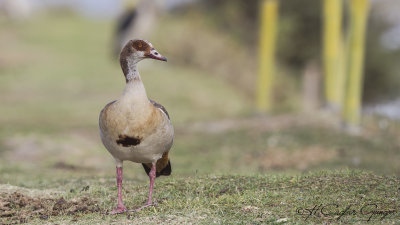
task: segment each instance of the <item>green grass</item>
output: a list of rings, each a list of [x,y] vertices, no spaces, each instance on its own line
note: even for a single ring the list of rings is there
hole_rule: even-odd
[[[392,209],[398,197],[398,177],[400,173],[400,125],[394,122],[383,128],[379,126],[380,118],[365,121],[365,129],[360,136],[351,136],[334,127],[330,120],[320,115],[289,115],[269,117],[252,117],[252,103],[237,87],[233,87],[223,80],[199,69],[175,64],[173,58],[167,63],[148,61],[141,63],[140,69],[149,97],[163,104],[169,112],[175,127],[176,135],[171,155],[173,176],[156,180],[156,195],[158,206],[127,215],[109,216],[102,213],[114,208],[116,195],[114,161],[102,145],[98,135],[98,115],[103,106],[118,97],[124,86],[123,76],[116,60],[111,59],[109,46],[112,24],[108,21],[91,21],[69,14],[43,15],[21,24],[0,22],[0,103],[0,197],[16,191],[26,194],[35,193],[35,198],[54,193],[52,204],[61,196],[69,201],[86,196],[98,203],[100,212],[69,215],[61,213],[43,220],[36,216],[27,221],[34,224],[75,222],[81,224],[108,223],[163,223],[238,224],[283,223],[298,224],[321,223],[365,223],[366,215],[347,215],[338,221],[336,216],[327,217],[317,214],[306,220],[304,215],[298,215],[295,210],[301,207],[309,208],[319,204],[337,203],[341,208],[351,205],[359,210],[364,204],[378,202],[383,209]],[[127,162],[124,166],[124,193],[127,207],[139,206],[146,200],[148,179],[140,165]],[[372,223],[397,223],[399,212],[383,220],[374,217]],[[163,46],[166,57],[180,43]]]
[[[114,223],[157,224],[161,223],[178,224],[186,223],[205,224],[302,224],[341,223],[364,224],[368,222],[375,224],[396,224],[400,217],[398,209],[398,185],[400,180],[396,177],[386,176],[379,176],[369,173],[358,171],[345,170],[343,171],[324,171],[294,176],[281,174],[269,175],[253,175],[249,176],[231,175],[217,176],[213,175],[178,178],[173,177],[157,179],[155,193],[158,205],[135,213],[128,213],[121,215],[107,215],[107,212],[112,210],[116,203],[116,189],[113,178],[94,178],[62,180],[56,179],[52,185],[58,185],[58,189],[66,200],[77,199],[85,196],[97,202],[100,212],[69,215],[50,216],[45,219],[33,218],[30,223],[39,224],[44,222],[53,223],[69,223],[76,220],[81,224],[106,223]],[[125,205],[131,208],[137,207],[145,203],[147,192],[147,185],[138,185],[133,181],[125,181],[124,186]],[[389,214],[384,217],[382,213]]]
[[[7,116],[0,119],[4,131],[12,129],[13,133],[17,131],[28,132],[35,131],[58,131],[89,127],[93,129],[97,124],[97,116],[104,105],[118,97],[124,86],[124,78],[117,59],[111,57],[110,39],[112,27],[110,22],[96,22],[69,15],[62,15],[58,17],[41,16],[24,24],[13,25],[3,24],[2,31],[8,34],[2,37],[2,58],[7,59],[8,63],[1,66],[0,87],[0,100],[3,104],[0,113]],[[148,92],[149,97],[161,102],[173,116],[174,123],[178,124],[184,122],[238,115],[245,113],[248,105],[245,98],[221,80],[216,79],[189,68],[154,61],[150,62],[144,62],[140,63],[140,71]]]

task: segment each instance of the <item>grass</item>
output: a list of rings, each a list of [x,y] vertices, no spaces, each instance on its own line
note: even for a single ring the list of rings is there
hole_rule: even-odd
[[[137,213],[129,213],[121,215],[107,215],[106,212],[112,210],[115,205],[115,199],[116,189],[113,178],[92,178],[72,180],[55,180],[54,184],[62,186],[62,195],[68,202],[77,199],[89,198],[99,210],[93,213],[75,213],[68,215],[68,207],[56,216],[52,216],[51,211],[33,219],[30,223],[69,223],[79,221],[79,224],[108,223],[122,223],[155,224],[163,223],[176,224],[188,223],[205,224],[280,224],[287,223],[294,224],[349,223],[364,224],[368,222],[375,224],[394,224],[399,220],[398,201],[398,185],[400,180],[396,177],[386,176],[379,176],[369,173],[358,171],[346,170],[342,171],[323,171],[293,176],[283,174],[242,176],[238,175],[229,175],[217,176],[213,175],[179,178],[157,179],[155,197],[158,203],[157,207],[151,207]],[[131,181],[126,181],[124,185],[125,206],[136,207],[141,205],[146,201],[147,185],[137,185]],[[53,200],[48,208],[52,208],[54,204]]]
[[[2,57],[8,60],[1,67],[1,95],[0,99],[4,104],[0,113],[8,116],[0,121],[4,127],[3,131],[14,129],[11,131],[38,131],[37,128],[53,131],[68,130],[76,128],[94,128],[97,124],[98,113],[106,103],[118,97],[124,86],[124,79],[117,59],[112,59],[109,46],[112,27],[110,22],[101,22],[89,21],[75,16],[63,15],[56,17],[43,16],[23,24],[3,24],[2,28],[7,35],[2,37]],[[216,79],[189,68],[182,68],[170,63],[150,62],[144,62],[140,63],[140,71],[150,97],[162,102],[174,117],[174,123],[180,123],[243,114],[247,105],[246,99],[221,80]],[[208,87],[206,93],[203,87]],[[224,105],[218,104],[224,100]]]
[[[24,221],[32,224],[53,223],[63,224],[68,223],[90,224],[97,223],[148,223],[253,224],[365,223],[369,216],[360,214],[360,207],[370,203],[377,203],[382,210],[397,209],[400,166],[400,126],[391,120],[388,126],[380,126],[382,118],[366,119],[364,132],[358,136],[349,136],[333,126],[330,120],[320,115],[253,116],[250,100],[234,87],[217,77],[195,68],[175,64],[173,59],[166,63],[149,61],[141,63],[140,70],[149,96],[163,104],[169,112],[175,126],[176,136],[171,155],[173,176],[156,180],[156,196],[159,204],[141,212],[114,216],[103,214],[115,206],[116,192],[113,161],[100,142],[97,127],[98,115],[103,106],[121,93],[124,82],[119,66],[111,58],[109,43],[112,24],[108,21],[90,21],[74,15],[61,13],[41,15],[21,24],[0,22],[2,33],[0,37],[0,135],[0,203],[1,215],[8,200],[23,203],[11,205],[13,216],[0,216],[1,223]],[[127,162],[124,168],[124,192],[127,207],[142,205],[146,197],[148,180],[140,165]],[[357,212],[338,219],[338,215],[324,216],[317,210],[307,219],[306,210],[320,204],[324,205],[335,203],[341,211],[349,206]],[[376,214],[371,217],[371,223],[397,223],[399,211],[381,220]],[[171,44],[170,49],[165,46],[162,53],[168,57],[168,52],[173,52],[177,44]],[[78,207],[86,204],[95,207],[91,210]],[[53,210],[55,204],[63,206],[60,210]],[[47,204],[37,205],[41,200]],[[14,191],[23,195],[13,195]]]

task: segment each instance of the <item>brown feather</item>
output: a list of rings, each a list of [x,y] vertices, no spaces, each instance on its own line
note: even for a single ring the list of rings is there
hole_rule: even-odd
[[[148,53],[146,52],[150,52],[151,47],[146,41],[142,40],[133,40],[131,46],[132,44],[132,47],[138,51],[142,51]]]
[[[167,152],[163,154],[162,158],[159,159],[156,164],[156,177],[158,177],[162,175],[166,176],[170,175],[172,171],[171,166],[171,164],[168,156],[168,152]],[[152,166],[152,164],[150,163],[142,163],[144,170],[148,176]]]
[[[167,116],[169,120],[170,119],[169,115],[165,107],[153,100],[149,99],[149,100],[153,105],[155,107],[162,110]]]
[[[155,131],[163,118],[162,112],[161,112],[154,107],[150,107],[150,111],[147,117],[139,118],[132,118],[131,114],[121,115],[122,112],[114,109],[113,104],[115,101],[108,104],[102,111],[100,115],[100,119],[102,122],[100,123],[102,130],[106,130],[110,133],[117,144],[121,144],[122,146],[127,147],[134,145],[133,143],[125,146],[124,145],[125,142],[135,142],[129,139],[137,139],[136,144],[138,144],[147,137],[155,132]],[[127,123],[132,124],[127,131],[125,124]],[[128,137],[128,139],[125,138]]]

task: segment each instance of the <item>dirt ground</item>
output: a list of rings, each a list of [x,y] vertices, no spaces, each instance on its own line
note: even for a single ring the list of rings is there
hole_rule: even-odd
[[[0,224],[16,224],[25,223],[29,220],[35,218],[39,218],[43,220],[47,220],[51,216],[66,215],[70,215],[74,216],[74,220],[78,220],[80,213],[100,212],[100,208],[95,200],[85,197],[80,198],[67,201],[63,197],[59,198],[51,198],[31,197],[18,192],[11,193],[0,193]]]

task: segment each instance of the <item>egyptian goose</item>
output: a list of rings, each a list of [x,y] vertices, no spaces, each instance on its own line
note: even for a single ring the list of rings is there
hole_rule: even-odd
[[[121,51],[120,56],[120,64],[126,80],[126,85],[121,96],[116,100],[107,104],[101,112],[99,119],[100,137],[105,147],[114,158],[116,162],[116,173],[118,192],[118,204],[116,209],[111,212],[111,214],[123,213],[128,211],[124,205],[122,199],[122,173],[123,161],[127,160],[138,163],[142,163],[145,170],[150,179],[150,185],[147,203],[143,206],[137,209],[130,211],[137,211],[152,205],[152,195],[154,182],[155,178],[161,175],[170,175],[171,171],[171,165],[169,160],[168,153],[173,143],[174,130],[167,111],[163,106],[152,100],[148,99],[145,89],[138,71],[137,64],[142,60],[148,58],[164,61],[168,61],[165,57],[158,53],[148,41],[142,40],[130,40]]]

